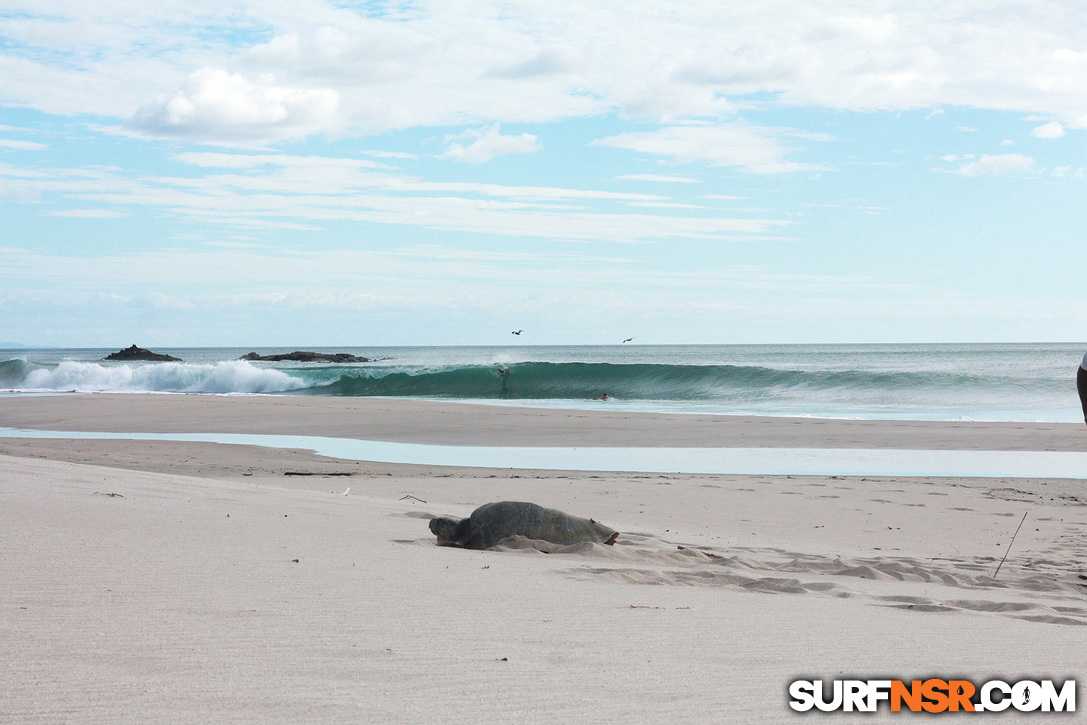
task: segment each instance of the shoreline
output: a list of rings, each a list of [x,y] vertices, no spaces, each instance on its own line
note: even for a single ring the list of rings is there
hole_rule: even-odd
[[[0,407],[0,427],[57,431],[298,435],[432,445],[518,447],[741,448],[817,448],[994,451],[1087,451],[1087,431],[1081,423],[1058,423],[878,420],[628,412],[498,406],[386,398],[121,394],[65,394],[4,398]]]
[[[682,473],[796,476],[805,475],[1002,478],[1087,480],[1087,452],[922,450],[838,448],[724,447],[683,448],[661,447],[514,447],[435,445],[292,435],[179,433],[51,431],[0,428],[0,439],[26,440],[56,439],[75,449],[103,440],[116,440],[142,446],[150,442],[202,443],[267,450],[304,450],[329,459],[449,468],[558,471],[574,471],[584,473]]]

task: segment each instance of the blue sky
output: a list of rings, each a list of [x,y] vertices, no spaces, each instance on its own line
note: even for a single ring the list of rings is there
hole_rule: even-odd
[[[824,1],[567,3],[454,1],[406,3],[171,1],[157,3],[0,0],[0,340],[62,346],[511,344],[716,343],[1074,341],[1087,339],[1085,204],[1087,181],[1087,6],[1072,1],[911,3]]]

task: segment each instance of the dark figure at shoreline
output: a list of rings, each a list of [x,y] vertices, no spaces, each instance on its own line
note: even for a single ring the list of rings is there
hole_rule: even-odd
[[[1079,396],[1081,401],[1081,405],[1084,413],[1085,423],[1087,423],[1087,354],[1085,354],[1081,362],[1077,372],[1077,387]]]

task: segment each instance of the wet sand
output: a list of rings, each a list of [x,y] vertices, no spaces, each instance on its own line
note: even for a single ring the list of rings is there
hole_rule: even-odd
[[[637,413],[611,410],[602,402],[599,410],[565,410],[369,398],[116,394],[2,397],[0,401],[0,427],[57,430],[118,432],[287,434],[351,438],[380,441],[469,446],[726,447],[887,448],[913,450],[994,450],[1087,451],[1087,432],[1081,424],[1064,423],[883,421],[774,417]]]

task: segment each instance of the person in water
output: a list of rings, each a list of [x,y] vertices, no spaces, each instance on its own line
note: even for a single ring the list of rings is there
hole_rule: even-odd
[[[1084,414],[1085,422],[1087,424],[1087,354],[1085,354],[1080,364],[1077,374],[1077,388]]]

